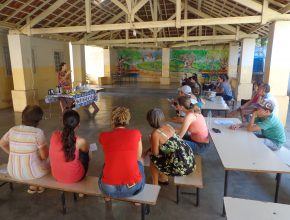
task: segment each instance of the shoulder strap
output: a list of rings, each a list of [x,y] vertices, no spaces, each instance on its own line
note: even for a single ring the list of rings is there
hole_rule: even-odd
[[[163,132],[159,129],[157,129],[157,133],[158,132],[166,138],[168,139],[168,136]]]

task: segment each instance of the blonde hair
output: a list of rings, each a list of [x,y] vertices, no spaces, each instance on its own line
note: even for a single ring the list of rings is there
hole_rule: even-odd
[[[128,108],[124,107],[115,107],[114,109],[113,107],[111,118],[111,123],[113,127],[117,127],[130,125],[129,124],[129,122],[131,118],[130,110]]]
[[[179,105],[184,107],[187,110],[191,110],[192,112],[200,114],[201,112],[200,108],[196,105],[191,103],[191,98],[183,96],[179,96],[181,97],[178,97],[178,103]]]

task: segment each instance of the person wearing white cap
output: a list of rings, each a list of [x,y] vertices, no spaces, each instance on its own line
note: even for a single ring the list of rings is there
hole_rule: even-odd
[[[255,104],[257,109],[252,113],[252,117],[249,124],[246,125],[247,130],[251,132],[262,132],[260,133],[262,134],[256,133],[257,137],[265,139],[264,140],[264,144],[272,150],[274,151],[280,149],[285,142],[286,142],[286,138],[284,128],[281,122],[277,116],[273,113],[273,111],[275,107],[274,103],[270,100],[265,100],[261,99],[257,104]],[[230,127],[234,129],[245,126],[244,124],[237,124],[239,125],[234,125]]]
[[[191,87],[187,85],[181,86],[183,87],[178,88],[178,97],[184,96],[190,98],[191,98],[191,102],[193,105],[198,103],[197,99],[192,93]],[[167,120],[176,123],[182,123],[183,121],[183,119],[186,114],[187,113],[178,110],[177,107],[177,102],[175,101],[169,100],[171,101],[176,111],[177,115],[177,117],[173,117],[173,118]]]

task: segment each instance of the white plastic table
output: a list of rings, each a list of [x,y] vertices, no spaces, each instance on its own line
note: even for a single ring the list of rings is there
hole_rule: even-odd
[[[289,220],[290,218],[290,205],[281,204],[251,200],[241,199],[237,198],[225,197],[224,200],[225,207],[227,218],[227,220],[246,220],[244,219],[251,220]]]
[[[229,109],[228,105],[226,103],[222,97],[221,96],[217,96],[213,98],[209,100],[210,99],[203,98],[205,102],[205,104],[201,106],[203,107],[200,109],[204,110],[208,110],[213,111],[211,110],[220,111],[224,111],[226,116],[226,114]]]
[[[285,164],[276,154],[263,144],[262,139],[257,138],[252,132],[248,132],[245,128],[241,128],[236,130],[229,129],[229,123],[240,123],[240,120],[233,118],[211,118],[211,128],[218,128],[222,133],[216,133],[211,129],[209,133],[218,153],[225,170],[224,195],[225,197],[227,195],[228,173],[232,170],[239,171],[256,172],[260,172],[275,173],[277,182],[276,187],[274,202],[277,202],[278,198],[278,194],[280,181],[282,173],[290,173],[290,167]],[[223,212],[224,215],[224,209]]]

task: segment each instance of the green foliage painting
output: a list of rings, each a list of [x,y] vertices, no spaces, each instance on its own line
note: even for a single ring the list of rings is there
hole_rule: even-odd
[[[145,75],[161,75],[162,65],[162,51],[160,50],[146,49],[117,49],[117,71],[120,73],[137,73]]]
[[[170,58],[170,72],[192,72],[215,73],[223,73],[227,72],[228,60],[228,49],[215,50],[203,49],[199,50],[179,49],[171,49]]]

